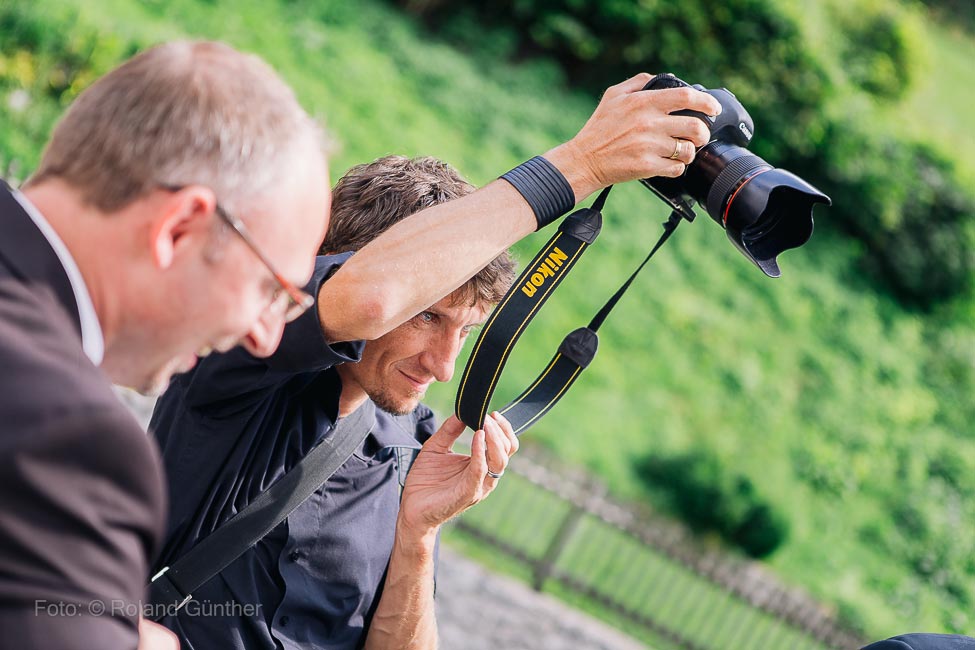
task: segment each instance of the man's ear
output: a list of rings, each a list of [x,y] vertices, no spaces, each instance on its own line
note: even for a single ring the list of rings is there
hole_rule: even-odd
[[[150,245],[154,262],[160,270],[171,267],[179,247],[186,244],[191,235],[209,236],[212,215],[216,206],[216,197],[212,190],[204,186],[192,185],[171,193],[162,200],[159,210],[150,226]]]

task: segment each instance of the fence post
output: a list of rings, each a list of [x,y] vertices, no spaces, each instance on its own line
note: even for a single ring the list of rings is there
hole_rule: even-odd
[[[583,509],[573,504],[563,520],[540,560],[533,564],[533,588],[537,591],[542,591],[545,582],[552,575],[555,566],[562,552],[578,525],[584,513]]]

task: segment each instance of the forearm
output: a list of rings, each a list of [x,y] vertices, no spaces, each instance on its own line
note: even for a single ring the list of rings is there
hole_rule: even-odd
[[[434,609],[434,551],[436,539],[435,529],[423,535],[405,534],[398,525],[397,533],[382,596],[369,628],[365,650],[433,650],[438,646],[436,621]]]
[[[524,197],[507,181],[498,180],[467,196],[422,211],[396,224],[362,249],[324,285],[319,295],[321,323],[329,341],[370,340],[382,335],[454,291],[508,247],[537,228],[536,218]],[[608,89],[589,120],[575,137],[543,155],[559,170],[571,188],[575,204],[600,188],[619,182],[661,175],[675,177],[685,172],[687,160],[672,160],[675,139],[686,139],[701,147],[711,135],[700,119],[674,114],[686,109],[716,115],[722,108],[710,95],[687,87],[640,92],[651,76],[643,73]]]
[[[536,221],[530,208],[518,192],[505,181],[496,181],[470,195],[426,209],[397,223],[359,251],[323,285],[319,295],[319,313],[326,336],[331,341],[370,340],[381,336],[457,289],[508,247],[536,229]]]

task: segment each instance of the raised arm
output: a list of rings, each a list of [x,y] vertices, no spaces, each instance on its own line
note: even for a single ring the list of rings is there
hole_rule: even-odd
[[[357,253],[320,289],[319,313],[326,337],[331,341],[376,339],[456,289],[505,249],[538,228],[534,213],[518,191],[505,180],[497,180],[465,197],[426,209],[396,224]],[[673,160],[675,138],[689,140],[697,147],[705,145],[710,133],[699,119],[669,114],[685,108],[715,115],[721,107],[710,95],[688,88],[639,92],[652,76],[643,73],[608,89],[589,120],[574,138],[543,155],[566,179],[577,203],[601,188],[619,182],[655,176],[679,176],[694,155],[690,146],[680,160]]]

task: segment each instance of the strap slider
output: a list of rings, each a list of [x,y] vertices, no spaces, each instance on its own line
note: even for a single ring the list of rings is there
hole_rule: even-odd
[[[575,238],[588,244],[592,244],[600,233],[602,222],[601,212],[591,208],[581,208],[565,218],[559,226],[559,230]]]
[[[563,340],[558,349],[559,353],[570,360],[583,369],[589,365],[595,356],[598,346],[598,337],[596,333],[587,327],[583,327],[570,332]]]

